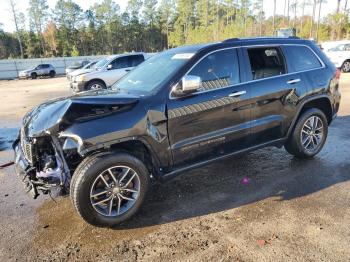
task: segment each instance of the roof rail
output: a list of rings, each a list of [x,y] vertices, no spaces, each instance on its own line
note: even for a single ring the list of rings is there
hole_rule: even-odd
[[[294,36],[288,36],[288,38],[293,39],[300,39],[300,37]]]

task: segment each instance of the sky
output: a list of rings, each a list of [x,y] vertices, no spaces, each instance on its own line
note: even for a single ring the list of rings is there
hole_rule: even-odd
[[[0,22],[4,31],[13,32],[15,28],[10,9],[8,2],[8,0],[1,0],[0,15]],[[322,6],[321,13],[321,17],[325,16],[336,9],[336,4],[337,0],[327,0]],[[73,0],[78,4],[85,10],[87,9],[95,3],[103,2],[101,0]],[[268,17],[273,14],[273,0],[264,0],[264,8],[265,16]],[[17,4],[17,8],[23,13],[27,14],[29,0],[15,0]],[[284,0],[276,0],[276,14],[283,14]],[[128,0],[114,0],[120,6],[122,11],[124,11],[126,7]],[[57,0],[47,0],[48,4],[50,8],[54,8]],[[305,14],[311,14],[312,10],[311,5],[305,9]],[[299,16],[301,11],[299,9]],[[301,0],[297,1],[301,3]]]

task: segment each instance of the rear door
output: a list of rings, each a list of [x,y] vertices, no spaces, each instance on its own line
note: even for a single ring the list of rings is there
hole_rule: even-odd
[[[321,60],[310,47],[303,45],[287,45],[283,47],[287,56],[289,64],[289,72],[293,74],[297,74],[301,76],[300,78],[302,82],[301,84],[305,87],[306,91],[318,90],[319,91],[328,87],[328,82],[331,76],[325,67]]]
[[[202,87],[198,92],[185,97],[179,98],[170,97],[167,104],[168,122],[168,132],[175,166],[181,166],[211,159],[247,147],[249,137],[250,125],[250,104],[249,100],[250,96],[250,86],[241,83],[241,78],[238,59],[238,51],[234,48],[215,51],[203,57],[187,74],[201,77],[202,81]]]
[[[252,100],[252,110],[251,145],[258,145],[270,142],[284,137],[294,115],[294,109],[299,98],[303,93],[303,87],[301,78],[301,74],[297,73],[288,74],[288,68],[285,56],[282,50],[281,46],[275,45],[274,46],[254,47],[248,47],[243,49],[247,62],[247,66],[246,71],[250,80]]]

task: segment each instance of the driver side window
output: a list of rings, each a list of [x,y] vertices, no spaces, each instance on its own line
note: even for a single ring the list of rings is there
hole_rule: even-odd
[[[128,57],[124,56],[126,57],[121,57],[116,59],[111,63],[112,67],[111,69],[113,70],[116,69],[120,69],[129,67],[128,62]]]
[[[239,69],[238,62],[237,53],[236,49],[228,49],[215,52],[207,56],[200,61],[188,74],[189,75],[199,76],[202,81],[202,86],[200,91],[209,90],[226,87],[239,83]]]

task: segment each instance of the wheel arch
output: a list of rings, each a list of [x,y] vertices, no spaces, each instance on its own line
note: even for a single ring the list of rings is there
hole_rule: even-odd
[[[306,100],[301,104],[295,117],[288,131],[287,137],[289,137],[297,122],[297,121],[303,113],[307,110],[311,108],[316,108],[320,110],[325,114],[327,119],[328,125],[332,122],[333,116],[333,111],[330,99],[327,95],[317,95]]]
[[[149,144],[141,138],[130,138],[126,139],[123,139],[123,141],[118,142],[107,145],[102,148],[88,152],[86,152],[84,158],[95,154],[101,154],[111,152],[122,152],[127,153],[137,158],[144,163],[148,170],[151,176],[152,175],[158,176],[160,174],[159,170],[160,162],[158,158]]]
[[[94,81],[98,81],[104,84],[105,87],[107,87],[107,86],[104,80],[103,80],[99,78],[94,78],[92,79],[87,82],[86,83],[84,86],[85,91],[86,89],[90,83]]]

